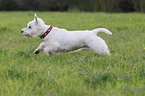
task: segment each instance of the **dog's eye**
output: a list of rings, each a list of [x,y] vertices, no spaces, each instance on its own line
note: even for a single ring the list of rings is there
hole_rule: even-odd
[[[29,29],[31,29],[31,26],[29,26]]]

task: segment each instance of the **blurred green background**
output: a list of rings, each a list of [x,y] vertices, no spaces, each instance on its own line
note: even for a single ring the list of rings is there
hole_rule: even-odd
[[[22,10],[24,11],[29,10],[34,11],[32,10],[39,11],[77,11],[94,12],[99,12],[97,11],[106,12],[145,12],[145,0],[0,0],[0,10],[7,11],[18,11]]]

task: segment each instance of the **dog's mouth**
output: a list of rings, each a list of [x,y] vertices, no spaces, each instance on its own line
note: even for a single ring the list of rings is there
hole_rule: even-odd
[[[29,38],[27,37],[32,37],[28,34],[24,34],[24,37]]]

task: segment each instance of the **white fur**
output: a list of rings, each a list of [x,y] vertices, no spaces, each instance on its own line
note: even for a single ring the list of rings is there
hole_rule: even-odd
[[[65,29],[60,29],[56,27],[53,27],[50,33],[44,38],[42,43],[39,46],[34,52],[36,54],[38,54],[40,51],[44,51],[48,57],[49,55],[50,57],[50,53],[58,53],[71,52],[80,51],[80,50],[85,48],[89,49],[93,51],[97,54],[104,55],[108,54],[109,55],[110,53],[108,49],[108,47],[103,39],[97,36],[98,31],[99,32],[103,32],[109,34],[113,34],[110,31],[104,28],[100,28],[89,31],[90,30],[82,31],[68,31]],[[26,37],[39,37],[46,32],[50,25],[45,25],[44,21],[36,16],[36,13],[35,16],[34,20],[28,23],[28,27],[27,28],[23,28],[21,32]]]

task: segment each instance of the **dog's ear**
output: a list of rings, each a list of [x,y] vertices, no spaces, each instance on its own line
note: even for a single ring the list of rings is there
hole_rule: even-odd
[[[38,24],[38,18],[36,14],[36,12],[34,18],[36,22],[36,24]]]

